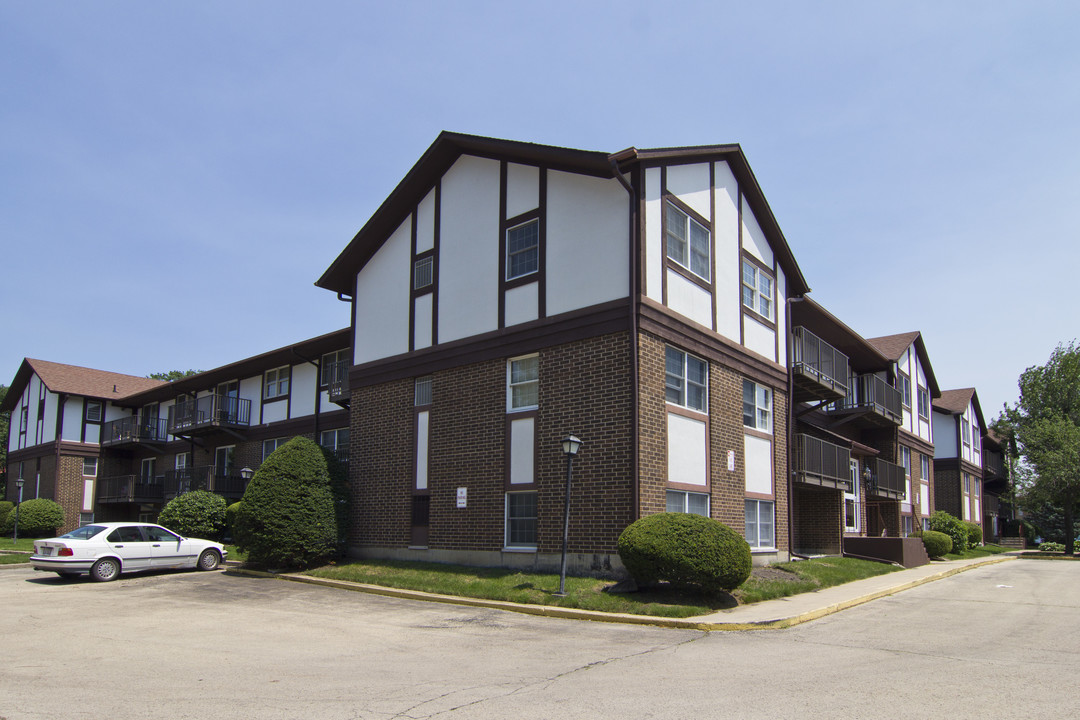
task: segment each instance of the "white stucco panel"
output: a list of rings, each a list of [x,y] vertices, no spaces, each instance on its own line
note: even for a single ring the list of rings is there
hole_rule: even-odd
[[[934,458],[942,458],[957,457],[957,450],[955,424],[954,416],[932,411],[933,434],[935,439],[934,446]]]
[[[78,442],[81,438],[81,431],[84,409],[84,399],[80,397],[69,396],[64,406],[63,415],[62,439],[66,441],[71,441]],[[15,436],[16,425],[15,427],[16,418],[14,414],[12,416],[12,435]]]
[[[778,265],[776,271],[776,316],[778,328],[787,328],[787,294],[786,275]],[[787,332],[780,332],[777,336],[777,352],[776,361],[782,364],[787,365]]]
[[[661,173],[659,168],[648,168],[645,172],[645,256],[644,260],[645,282],[644,295],[659,303],[663,301],[663,281],[664,265],[661,217],[662,207],[660,181]]]
[[[266,403],[262,409],[262,420],[263,424],[287,420],[287,407],[290,401],[282,400],[280,401]]]
[[[434,294],[429,293],[418,297],[414,301],[414,332],[413,343],[415,349],[428,348],[432,343],[433,301]]]
[[[408,347],[409,307],[411,280],[411,216],[397,228],[356,276],[355,309],[354,365],[406,352]]]
[[[668,482],[688,484],[705,487],[707,483],[707,427],[704,421],[668,412],[667,432]]]
[[[507,327],[518,324],[538,319],[539,315],[538,283],[534,282],[513,288],[506,292],[505,299],[505,323]]]
[[[740,341],[741,283],[741,252],[739,244],[738,185],[727,163],[715,163],[714,175],[715,192],[714,244],[715,254],[713,261],[715,275],[716,332],[736,342]]]
[[[698,163],[700,164],[671,165],[666,168],[667,190],[706,219],[711,221],[710,182],[710,163]]]
[[[672,310],[707,328],[712,328],[712,311],[713,303],[711,293],[676,272],[669,270],[667,274],[668,290],[668,307]]]
[[[56,438],[56,424],[58,409],[59,397],[51,392],[47,392],[44,402],[44,409],[42,442],[53,442]]]
[[[772,328],[758,321],[748,313],[744,313],[743,325],[744,335],[744,346],[749,349],[767,358],[776,361],[776,333]]]
[[[315,366],[308,363],[292,366],[291,397],[289,414],[291,418],[314,415],[315,411],[315,397],[317,392],[318,372]]]
[[[434,248],[435,226],[435,192],[434,187],[417,206],[416,217],[416,253],[422,253]]]
[[[499,208],[500,167],[497,161],[462,155],[443,177],[440,214],[439,282],[438,321],[440,342],[447,342],[494,330],[498,328],[498,307],[500,227]]]
[[[510,430],[510,485],[534,483],[535,478],[535,418],[530,417],[512,420]]]
[[[744,445],[746,476],[745,480],[747,492],[766,494],[773,494],[773,479],[772,440],[749,435],[744,435]]]
[[[539,208],[539,168],[532,166],[511,163],[507,164],[506,219],[512,218],[535,209]]]
[[[546,309],[549,316],[629,296],[629,270],[630,234],[628,214],[629,195],[616,180],[606,180],[563,172],[549,171],[547,184],[546,225]]]
[[[759,259],[768,267],[774,267],[774,260],[773,251],[749,205],[744,198],[742,203],[743,207],[742,223],[743,227],[743,249]]]

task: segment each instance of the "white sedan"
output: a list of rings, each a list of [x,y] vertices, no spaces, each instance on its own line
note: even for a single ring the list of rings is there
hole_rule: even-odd
[[[84,526],[54,539],[34,541],[34,554],[29,559],[36,570],[53,571],[65,578],[86,572],[96,581],[108,581],[116,579],[121,573],[173,568],[197,568],[203,570],[214,570],[226,559],[227,552],[222,544],[213,541],[183,537],[159,525],[133,522],[107,522]]]

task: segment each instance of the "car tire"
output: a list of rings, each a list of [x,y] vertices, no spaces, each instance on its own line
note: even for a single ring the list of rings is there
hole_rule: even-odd
[[[121,569],[120,562],[114,558],[102,558],[93,565],[90,571],[92,579],[98,582],[106,582],[114,580],[120,575]]]
[[[197,565],[200,570],[207,571],[215,570],[219,567],[221,559],[219,553],[215,550],[209,549],[204,551],[203,551],[199,557]]]

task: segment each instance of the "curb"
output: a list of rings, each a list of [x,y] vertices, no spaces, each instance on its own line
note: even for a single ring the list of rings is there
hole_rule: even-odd
[[[233,567],[226,568],[225,573],[229,574],[282,580],[396,598],[501,610],[546,617],[706,631],[733,631],[781,629],[811,621],[853,607],[934,581],[946,578],[973,568],[1004,562],[1014,558],[997,556],[982,561],[946,569],[934,574],[807,612],[768,620],[747,622],[706,620],[707,616],[684,618],[671,618],[620,613],[611,613],[553,606],[539,605],[445,595],[314,577],[293,573],[277,573]]]

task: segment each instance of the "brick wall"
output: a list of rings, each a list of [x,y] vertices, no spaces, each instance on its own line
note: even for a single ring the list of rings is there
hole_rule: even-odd
[[[56,476],[56,500],[62,507],[64,514],[64,524],[57,534],[62,534],[78,527],[83,504],[84,480],[82,473],[84,458],[66,455],[61,455],[59,459],[59,467]]]
[[[934,484],[935,506],[936,510],[941,510],[959,518],[963,518],[962,505],[962,486],[960,472],[957,467],[944,467],[936,466],[934,470]]]
[[[843,516],[844,506],[843,490],[827,488],[799,483],[794,485],[793,506],[793,523],[794,551],[812,554],[840,554],[845,521]]]

